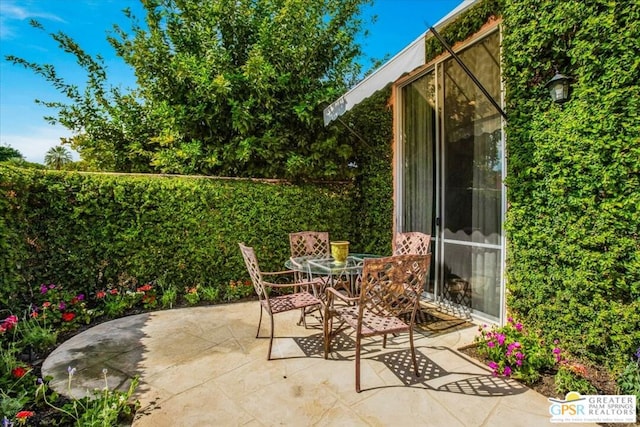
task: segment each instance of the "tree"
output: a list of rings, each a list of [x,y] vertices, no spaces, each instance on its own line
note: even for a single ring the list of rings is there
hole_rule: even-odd
[[[8,145],[2,145],[4,146],[0,146],[0,162],[9,161],[7,160],[16,159],[20,160],[24,159],[23,155],[16,149]]]
[[[58,77],[52,66],[42,66],[14,57],[7,58],[42,75],[72,99],[72,105],[48,104],[60,109],[57,120],[79,135],[66,141],[85,159],[104,169],[247,176],[302,178],[343,178],[349,175],[348,164],[353,155],[353,147],[340,143],[322,123],[322,110],[354,82],[361,69],[355,60],[362,52],[354,39],[361,30],[360,8],[372,0],[220,0],[204,2],[193,0],[143,0],[146,19],[144,26],[126,9],[132,25],[130,33],[116,26],[109,40],[119,56],[135,70],[138,88],[127,95],[106,86],[106,74],[101,58],[92,58],[63,33],[51,34],[63,50],[74,54],[89,75],[85,95]]]
[[[68,149],[61,145],[50,148],[46,153],[44,160],[46,166],[55,168],[56,170],[60,170],[64,166],[72,162],[72,157]]]

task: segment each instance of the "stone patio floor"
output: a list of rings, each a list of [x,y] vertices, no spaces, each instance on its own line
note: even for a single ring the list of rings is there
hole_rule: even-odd
[[[487,368],[456,350],[472,342],[478,330],[474,325],[445,325],[439,329],[420,328],[414,335],[421,377],[413,377],[407,334],[391,338],[383,350],[380,339],[371,339],[362,348],[362,393],[356,393],[354,382],[354,336],[346,333],[339,335],[328,360],[323,358],[321,323],[310,317],[306,328],[297,325],[298,311],[275,315],[274,360],[266,361],[268,338],[255,338],[259,314],[258,301],[240,303],[159,311],[122,318],[98,325],[71,338],[53,351],[43,364],[43,374],[53,376],[52,387],[62,393],[80,396],[104,386],[103,369],[107,369],[109,388],[126,389],[133,377],[138,376],[140,383],[135,395],[141,405],[133,423],[133,427],[194,426],[461,426],[522,427],[551,425],[547,398],[513,380],[493,377]],[[76,368],[71,391],[67,386],[67,367]],[[268,316],[264,316],[261,336],[268,336]]]

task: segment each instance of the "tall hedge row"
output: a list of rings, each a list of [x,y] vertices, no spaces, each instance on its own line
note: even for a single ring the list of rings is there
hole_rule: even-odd
[[[573,353],[611,368],[620,368],[640,345],[640,38],[640,3],[623,1],[569,1],[512,0],[504,2],[503,71],[507,89],[508,181],[508,308],[550,337],[559,337]],[[544,85],[557,71],[573,78],[571,100],[563,105],[553,104]]]
[[[289,254],[288,232],[312,229],[329,231],[333,238],[353,240],[355,250],[360,249],[355,233],[354,206],[356,198],[353,184],[322,185],[318,184],[292,185],[287,183],[199,178],[102,175],[26,170],[0,166],[0,226],[0,246],[3,252],[0,270],[0,304],[4,306],[14,303],[18,295],[27,296],[43,282],[52,282],[91,296],[96,289],[134,277],[141,282],[161,278],[166,285],[182,288],[199,284],[220,286],[248,277],[238,247],[240,241],[254,246],[264,270],[281,270]]]

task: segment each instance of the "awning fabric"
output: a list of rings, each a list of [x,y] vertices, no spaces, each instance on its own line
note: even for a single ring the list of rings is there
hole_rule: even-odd
[[[388,83],[393,82],[403,75],[425,64],[425,39],[433,36],[428,30],[392,58],[326,108],[323,112],[325,126],[377,91],[385,87]],[[439,31],[480,0],[465,0],[453,10],[433,26]]]

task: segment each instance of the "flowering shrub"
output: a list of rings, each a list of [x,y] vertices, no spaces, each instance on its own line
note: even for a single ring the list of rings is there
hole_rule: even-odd
[[[591,384],[587,378],[588,372],[587,367],[580,363],[563,361],[560,365],[554,379],[557,393],[562,396],[571,391],[577,392],[582,395],[595,394],[598,392],[595,386]]]
[[[541,371],[551,368],[562,360],[562,351],[557,345],[557,341],[551,346],[546,345],[537,335],[526,330],[522,324],[509,317],[507,325],[500,327],[489,328],[486,324],[479,327],[480,336],[476,338],[479,352],[489,360],[488,366],[492,369],[494,376],[514,377],[528,384],[535,382],[539,377]]]
[[[42,319],[45,323],[63,329],[74,329],[77,323],[83,323],[88,324],[91,319],[91,314],[87,308],[84,294],[76,294],[65,291],[62,286],[53,284],[41,284],[39,290],[30,306],[30,317]]]
[[[121,315],[139,305],[148,310],[158,307],[158,298],[156,288],[153,283],[147,283],[141,286],[137,286],[135,280],[129,283],[124,283],[117,287],[100,290],[96,292],[96,299],[98,311],[110,317],[116,317]]]
[[[251,280],[240,281],[242,280],[233,281],[232,279],[226,289],[225,296],[226,301],[232,301],[237,300],[251,296],[255,292]]]

